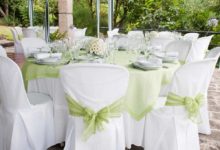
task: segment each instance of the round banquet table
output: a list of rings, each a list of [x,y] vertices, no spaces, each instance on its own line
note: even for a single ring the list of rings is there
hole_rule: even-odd
[[[114,54],[114,62],[119,65],[123,66],[127,68],[129,72],[129,82],[127,92],[125,96],[125,107],[127,112],[133,119],[138,121],[142,119],[146,114],[152,110],[155,103],[156,103],[162,86],[169,83],[171,81],[174,71],[179,67],[179,63],[165,63],[162,68],[154,70],[143,70],[133,67],[131,61],[135,58],[135,54],[129,53],[125,51],[119,51]],[[55,127],[56,143],[59,143],[65,141],[65,135],[67,122],[68,112],[67,104],[65,98],[61,83],[59,79],[59,69],[64,65],[42,65],[36,64],[33,60],[27,59],[24,64],[22,68],[22,72],[24,80],[25,85],[28,92],[41,92],[49,95],[52,97],[54,106],[54,113]]]

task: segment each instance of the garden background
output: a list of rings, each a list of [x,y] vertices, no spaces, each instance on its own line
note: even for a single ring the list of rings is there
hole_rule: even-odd
[[[114,0],[114,14],[113,21],[114,27],[120,28],[123,33],[134,29],[149,30],[166,30],[188,32],[203,31],[199,34],[203,36],[214,32],[218,33],[214,37],[211,44],[214,45],[220,45],[220,28],[220,23],[213,24],[208,21],[215,19],[220,20],[220,0]],[[7,39],[12,39],[10,32],[5,26],[20,26],[25,27],[29,26],[28,9],[28,0],[1,0],[0,7],[0,35]],[[87,35],[96,35],[96,0],[73,0],[73,14],[74,26],[81,28],[87,27]],[[44,10],[45,4],[44,0],[34,0],[34,25],[42,26],[44,22]],[[50,25],[54,26],[58,26],[58,0],[49,0],[50,21]],[[108,11],[108,7],[107,0],[101,0],[101,32],[105,33],[107,31]]]

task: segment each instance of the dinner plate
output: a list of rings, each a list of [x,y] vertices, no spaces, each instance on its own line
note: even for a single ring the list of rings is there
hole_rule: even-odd
[[[54,57],[50,57],[48,58],[42,59],[38,59],[35,61],[37,64],[50,65],[54,65],[62,63],[61,60],[61,59]]]
[[[143,70],[153,70],[160,69],[162,66],[163,65],[151,64],[152,65],[148,64],[150,65],[145,65],[141,64],[138,62],[134,62],[132,63],[135,68],[139,68]]]
[[[178,58],[176,57],[163,57],[162,60],[164,63],[174,63],[178,62]]]

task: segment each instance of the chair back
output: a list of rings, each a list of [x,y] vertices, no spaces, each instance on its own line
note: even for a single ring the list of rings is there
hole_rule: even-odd
[[[116,28],[111,31],[107,31],[107,34],[109,38],[111,38],[116,35],[118,35],[119,28]]]
[[[157,37],[156,38],[152,38],[150,41],[150,45],[153,47],[158,47],[159,46],[161,50],[165,50],[163,49],[171,42],[175,40],[171,38]]]
[[[198,33],[186,33],[183,37],[184,40],[194,41],[198,39],[199,35]]]
[[[123,96],[124,96],[127,88],[128,80],[128,71],[124,68],[119,66],[107,64],[75,64],[69,65],[64,67],[60,69],[61,82],[64,88],[65,93],[72,97],[72,98],[85,106],[97,111],[104,107],[109,105]]]
[[[14,44],[15,52],[18,53],[23,53],[23,49],[20,41],[22,39],[20,38],[24,36],[23,35],[21,27],[13,27],[15,28],[10,28],[11,31],[13,36]]]
[[[24,38],[21,40],[21,44],[23,48],[25,57],[27,57],[31,56],[32,53],[40,51],[45,51],[43,52],[47,51],[45,52],[49,51],[49,48],[47,44],[43,39],[39,38]]]
[[[76,40],[79,39],[84,38],[86,35],[87,28],[79,29],[81,28],[74,28],[70,29],[70,38],[75,40],[76,38]]]
[[[213,59],[207,59],[200,61],[195,62],[183,65],[183,66],[178,69],[175,73],[171,84],[170,91],[180,96],[186,97],[184,96],[194,97],[198,94],[200,93],[205,95],[207,92],[209,84],[215,68],[216,60],[216,59],[211,58]]]
[[[192,47],[190,51],[186,61],[189,62],[198,61],[204,59],[206,51],[207,51],[211,40],[213,36],[213,35],[210,36],[202,37],[193,42]]]
[[[174,38],[174,34],[172,32],[166,31],[162,31],[158,33],[158,37],[165,38]]]
[[[22,27],[17,26],[15,27],[14,28],[19,36],[23,36]]]
[[[181,61],[185,61],[188,55],[192,45],[192,42],[190,41],[180,40],[177,40],[173,41],[167,44],[165,48],[165,51],[174,51],[178,52],[179,56],[179,60]]]
[[[0,44],[0,56],[7,57],[7,55],[5,50]]]
[[[34,29],[28,28],[23,28],[22,30],[24,38],[36,38],[37,36],[37,34]]]
[[[127,35],[128,35],[129,38],[144,38],[144,34],[143,31],[137,31],[139,30],[135,31],[129,31]]]
[[[214,58],[218,59],[220,56],[220,47],[216,47],[212,49],[206,54],[205,58]]]
[[[24,87],[23,80],[20,69],[12,60],[6,57],[4,57],[0,56],[0,109],[6,110],[8,112],[13,112],[19,109],[28,108],[30,107],[30,104],[28,100],[26,92]]]
[[[10,30],[11,30],[14,42],[19,41],[19,37],[18,33],[15,28],[10,28]]]

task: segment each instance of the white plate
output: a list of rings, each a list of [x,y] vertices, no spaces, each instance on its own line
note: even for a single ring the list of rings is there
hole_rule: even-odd
[[[153,65],[155,64],[149,65],[141,65],[141,64],[137,62],[134,62],[132,63],[134,67],[139,68],[145,70],[154,70],[159,69],[163,66],[159,65]]]
[[[176,57],[166,57],[162,58],[162,61],[165,63],[174,63],[178,62],[178,58]]]
[[[51,52],[50,57],[61,59],[62,55],[62,53],[52,53]]]
[[[59,59],[55,57],[50,57],[48,58],[36,60],[36,63],[39,64],[51,65],[52,63],[52,65],[55,64],[59,64],[61,60],[62,59]]]
[[[161,51],[157,51],[159,52],[153,52],[152,54],[157,57],[160,58],[166,57],[165,56],[165,52]]]
[[[142,66],[147,67],[157,67],[162,66],[162,60],[160,59],[154,58],[150,58],[147,60],[137,60],[136,63]]]

